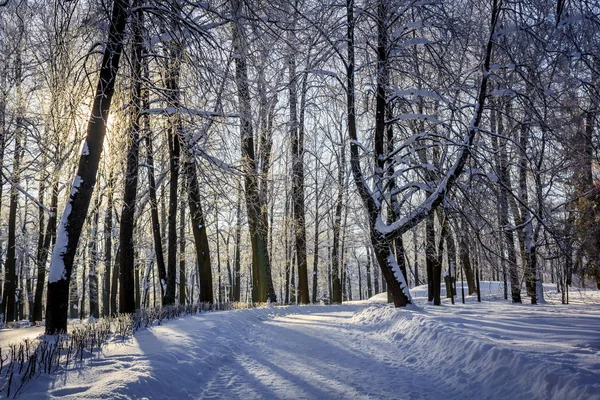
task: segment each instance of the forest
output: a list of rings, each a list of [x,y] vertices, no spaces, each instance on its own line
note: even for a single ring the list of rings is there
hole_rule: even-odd
[[[337,304],[386,292],[396,308],[412,303],[409,288],[426,284],[429,301],[441,305],[443,284],[449,288],[464,279],[468,295],[477,292],[480,280],[503,282],[504,298],[515,303],[544,303],[543,283],[552,283],[568,304],[569,287],[600,287],[600,206],[598,114],[600,103],[600,4],[592,0],[453,0],[319,0],[208,0],[2,0],[0,12],[0,285],[4,325],[20,320],[45,321],[46,334],[65,332],[68,319],[107,316],[174,304],[207,303]]]

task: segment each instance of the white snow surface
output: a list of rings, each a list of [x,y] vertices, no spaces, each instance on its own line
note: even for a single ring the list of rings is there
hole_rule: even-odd
[[[459,300],[452,306],[445,299],[443,307],[435,307],[423,301],[404,309],[395,309],[384,302],[385,293],[367,301],[352,302],[339,306],[289,306],[207,313],[166,321],[161,325],[141,330],[124,342],[113,340],[98,356],[55,376],[43,375],[26,386],[20,398],[124,399],[135,398],[164,399],[210,398],[231,399],[576,399],[600,399],[600,294],[596,290],[571,294],[572,305],[562,305],[558,302],[535,306],[511,304],[502,300],[475,302],[471,296],[464,306]]]

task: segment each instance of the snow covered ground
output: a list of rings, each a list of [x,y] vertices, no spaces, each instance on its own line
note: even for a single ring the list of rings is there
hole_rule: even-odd
[[[515,305],[499,300],[477,303],[470,297],[467,303],[434,307],[420,300],[408,309],[394,309],[380,300],[386,297],[380,295],[370,301],[354,302],[340,306],[291,306],[207,313],[165,322],[161,325],[138,331],[133,338],[124,342],[114,341],[103,350],[102,354],[56,376],[43,376],[27,384],[20,398],[126,399],[131,398],[174,399],[200,398],[233,399],[512,399],[600,399],[600,294],[596,291],[572,293],[571,304]]]

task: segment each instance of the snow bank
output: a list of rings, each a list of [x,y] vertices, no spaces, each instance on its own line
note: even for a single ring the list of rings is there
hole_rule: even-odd
[[[504,318],[495,318],[493,312],[501,312],[502,303],[488,308],[484,306],[479,311],[470,305],[454,307],[461,310],[452,313],[447,306],[441,312],[431,307],[421,310],[416,308],[405,310],[382,306],[372,306],[353,316],[353,322],[371,327],[377,333],[396,343],[403,363],[413,368],[437,371],[444,384],[457,391],[465,393],[465,398],[502,399],[600,399],[600,365],[598,355],[600,344],[593,329],[579,330],[577,326],[569,327],[570,320],[557,325],[557,321],[566,316],[554,314],[535,318],[541,308],[522,306],[506,306],[521,309]],[[597,313],[593,320],[596,329],[600,328],[600,320]],[[551,331],[549,337],[543,334]],[[490,313],[486,322],[486,313]]]

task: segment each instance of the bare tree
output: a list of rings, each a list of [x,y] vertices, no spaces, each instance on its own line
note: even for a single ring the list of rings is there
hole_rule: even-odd
[[[105,48],[96,91],[88,124],[86,139],[67,204],[60,223],[57,235],[57,241],[53,251],[48,281],[46,320],[46,334],[54,334],[67,331],[68,290],[75,253],[92,195],[106,131],[106,126],[122,49],[128,4],[127,0],[114,0],[112,13],[107,42]]]

